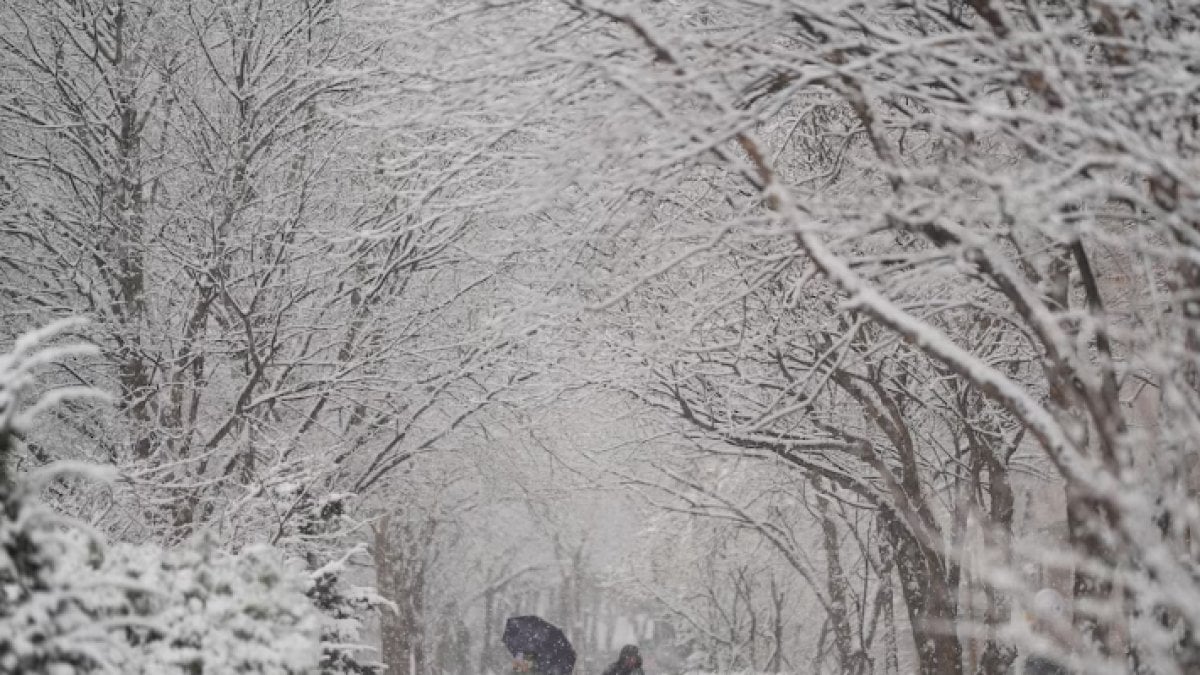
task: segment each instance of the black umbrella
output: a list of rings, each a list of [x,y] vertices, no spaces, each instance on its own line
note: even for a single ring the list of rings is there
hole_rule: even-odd
[[[575,651],[561,630],[537,616],[520,616],[508,618],[502,638],[502,642],[514,656],[521,654],[535,654],[540,671],[546,675],[568,675],[572,672],[576,659]]]

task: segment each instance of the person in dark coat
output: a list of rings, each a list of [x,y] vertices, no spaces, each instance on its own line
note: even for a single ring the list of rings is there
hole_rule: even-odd
[[[602,675],[644,675],[642,668],[642,659],[640,655],[638,647],[634,645],[625,645],[620,651],[617,661],[612,664],[602,672]]]
[[[514,659],[512,673],[521,673],[525,675],[538,675],[542,672],[539,667],[537,655],[534,653],[529,652],[516,655]]]

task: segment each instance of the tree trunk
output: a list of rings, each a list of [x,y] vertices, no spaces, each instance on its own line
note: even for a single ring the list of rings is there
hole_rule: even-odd
[[[854,631],[851,623],[850,612],[849,584],[841,562],[840,549],[840,541],[836,524],[829,512],[828,500],[820,491],[820,482],[816,484],[818,490],[816,498],[818,510],[821,516],[822,539],[826,562],[830,610],[830,621],[839,663],[839,672],[849,675],[858,675],[865,672],[868,664],[865,654],[854,645]]]
[[[1007,558],[1011,546],[1010,542],[1015,499],[1006,464],[998,455],[995,448],[986,447],[981,454],[989,473],[990,487],[989,524],[984,531],[985,539],[993,550],[1001,551]],[[996,640],[996,628],[1009,622],[1011,608],[1006,595],[998,592],[989,584],[986,589],[987,603],[984,620],[989,633],[976,671],[977,675],[1003,675],[1009,671],[1017,655],[1015,647]]]
[[[770,590],[772,601],[772,627],[773,651],[770,659],[766,667],[767,672],[778,673],[782,671],[783,657],[785,642],[783,616],[783,610],[787,595],[778,589],[776,581],[773,576],[770,585]]]
[[[946,566],[939,553],[922,546],[918,539],[909,532],[890,509],[879,510],[895,553],[896,567],[909,619],[918,661],[918,672],[924,675],[962,675],[962,645],[953,629],[957,616],[957,608],[952,591],[946,581]]]
[[[418,675],[426,672],[426,656],[424,650],[423,618],[424,610],[424,572],[422,562],[415,556],[406,556],[397,542],[392,541],[389,527],[391,518],[385,515],[373,528],[374,539],[373,552],[376,571],[376,587],[382,596],[395,603],[396,610],[382,613],[380,625],[381,657],[389,672],[395,675]],[[406,537],[405,544],[419,549],[421,544]]]

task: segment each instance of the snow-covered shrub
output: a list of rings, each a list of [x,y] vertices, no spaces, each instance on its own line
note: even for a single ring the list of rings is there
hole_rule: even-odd
[[[96,624],[96,610],[110,601],[114,603],[104,614],[119,614],[124,600],[85,585],[102,556],[103,541],[77,524],[59,516],[39,502],[36,496],[46,481],[63,474],[63,468],[43,470],[15,481],[8,471],[17,435],[41,408],[62,397],[62,390],[46,396],[39,402],[22,410],[23,397],[33,385],[32,371],[39,366],[68,356],[86,353],[86,348],[44,348],[44,343],[77,323],[61,322],[18,339],[9,354],[0,355],[0,672],[77,672],[100,661],[106,642],[106,626]]]
[[[314,673],[320,659],[320,615],[306,596],[310,577],[270,546],[253,546],[235,555],[222,551],[205,538],[172,552],[150,545],[116,545],[104,550],[102,541],[77,527],[51,518],[4,519],[0,524],[6,552],[21,550],[20,556],[7,555],[0,563],[5,602],[0,605],[0,672],[87,672],[113,670],[124,673]],[[37,505],[22,508],[34,513]]]
[[[250,546],[234,555],[221,550],[211,541],[203,538],[190,546],[166,553],[152,545],[114,547],[94,578],[97,588],[119,588],[129,600],[127,622],[122,633],[116,636],[116,657],[125,673],[313,673],[320,659],[319,614],[306,595],[311,580],[295,562],[286,560],[278,550],[264,545]]]
[[[97,477],[94,466],[57,465],[14,478],[6,472],[17,432],[32,415],[17,415],[22,393],[30,388],[32,368],[78,350],[40,349],[39,344],[70,324],[63,324],[19,340],[11,354],[0,356],[0,672],[68,674],[98,672],[161,674],[183,673],[313,673],[321,669],[323,620],[309,594],[330,583],[305,571],[299,561],[289,560],[281,550],[263,544],[247,546],[235,553],[220,549],[214,540],[202,536],[176,550],[164,550],[154,545],[107,544],[103,535],[48,508],[38,497],[49,483],[70,474]],[[29,407],[33,413],[43,406],[39,403]]]
[[[312,573],[308,597],[320,613],[321,671],[324,675],[342,674],[371,675],[382,672],[383,665],[363,654],[362,639],[363,626],[360,617],[379,610],[389,602],[379,596],[374,589],[350,586],[343,579],[346,562],[362,549],[355,549],[342,559],[329,564]]]
[[[109,638],[106,627],[97,625],[98,616],[118,616],[126,611],[126,600],[114,589],[97,588],[88,583],[95,574],[95,565],[100,559],[102,543],[57,518],[54,513],[29,497],[22,486],[3,486],[0,516],[0,672],[67,672],[86,671],[103,660]]]
[[[296,512],[294,532],[281,540],[305,556],[313,570],[307,595],[320,613],[321,671],[324,675],[348,674],[373,675],[382,671],[383,666],[365,650],[361,617],[376,612],[389,603],[372,589],[353,586],[346,581],[347,564],[357,556],[365,554],[364,546],[355,546],[330,562],[318,565],[320,560],[336,555],[328,546],[322,547],[317,542],[340,541],[344,528],[351,528],[356,524],[346,514],[346,502],[353,495],[336,493],[317,498],[302,492],[293,508]]]

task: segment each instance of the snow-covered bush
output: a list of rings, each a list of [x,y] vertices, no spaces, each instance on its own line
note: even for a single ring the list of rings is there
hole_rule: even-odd
[[[315,671],[320,658],[320,615],[305,594],[311,584],[307,575],[272,547],[252,546],[235,555],[222,551],[205,538],[171,552],[152,545],[116,545],[105,549],[102,541],[77,526],[52,518],[5,519],[0,526],[6,552],[22,547],[23,557],[7,556],[0,564],[5,600],[0,613],[0,672],[85,672],[113,670],[124,673],[302,673]],[[36,504],[22,510],[52,516]]]
[[[346,585],[344,580],[345,564],[353,555],[360,553],[363,549],[354,549],[344,558],[324,566],[311,574],[311,583],[307,592],[308,597],[320,613],[321,672],[330,675],[341,673],[360,675],[373,675],[382,671],[383,667],[377,660],[370,659],[362,653],[362,616],[377,611],[388,602],[371,589]]]
[[[347,503],[353,495],[338,492],[316,497],[298,486],[273,491],[288,500],[282,507],[293,515],[281,529],[278,545],[294,556],[307,561],[310,579],[307,595],[320,614],[321,672],[327,675],[341,674],[370,675],[381,672],[383,666],[362,643],[363,617],[374,613],[390,603],[376,593],[374,589],[354,586],[347,581],[347,565],[356,558],[367,555],[362,543],[346,549],[346,535],[359,524],[347,515]]]
[[[102,590],[117,589],[128,599],[126,621],[112,616],[114,626],[125,622],[124,630],[115,637],[116,659],[125,673],[302,673],[314,671],[320,659],[320,615],[306,596],[310,580],[295,562],[286,560],[278,550],[264,545],[250,546],[234,555],[219,549],[212,541],[202,539],[180,550],[164,552],[154,546],[116,546],[93,578],[93,584]],[[97,609],[108,610],[108,603]]]
[[[202,535],[176,550],[165,550],[155,545],[108,544],[104,535],[55,512],[38,498],[48,484],[67,475],[107,479],[94,466],[56,465],[13,478],[6,471],[17,435],[35,412],[62,396],[51,394],[18,416],[22,394],[31,388],[31,369],[81,349],[42,349],[39,345],[73,324],[61,324],[19,340],[11,354],[0,356],[0,519],[0,672],[43,673],[252,673],[369,672],[349,658],[323,660],[322,635],[346,643],[356,642],[359,627],[351,615],[361,594],[347,596],[338,584],[340,566],[328,566],[313,574],[278,548],[258,543],[234,552],[222,550],[214,539]],[[317,604],[336,616],[336,628],[330,629]]]
[[[65,522],[28,495],[22,486],[0,486],[0,620],[0,672],[77,672],[102,662],[109,638],[106,627],[97,625],[99,615],[118,616],[126,610],[127,602],[116,588],[97,588],[89,584],[101,555],[101,541]]]
[[[22,397],[33,385],[32,370],[43,364],[89,351],[81,348],[43,348],[45,342],[76,324],[64,321],[20,338],[8,354],[0,355],[0,672],[76,672],[100,661],[105,642],[105,627],[95,625],[95,609],[112,599],[111,595],[100,592],[85,600],[89,588],[80,584],[87,575],[78,572],[93,569],[101,559],[103,544],[100,537],[88,534],[81,526],[59,516],[39,502],[36,496],[46,480],[61,474],[61,469],[41,472],[15,480],[8,472],[17,436],[43,405],[62,397],[62,391],[47,396],[24,411]],[[123,603],[118,599],[112,608],[114,615]]]

